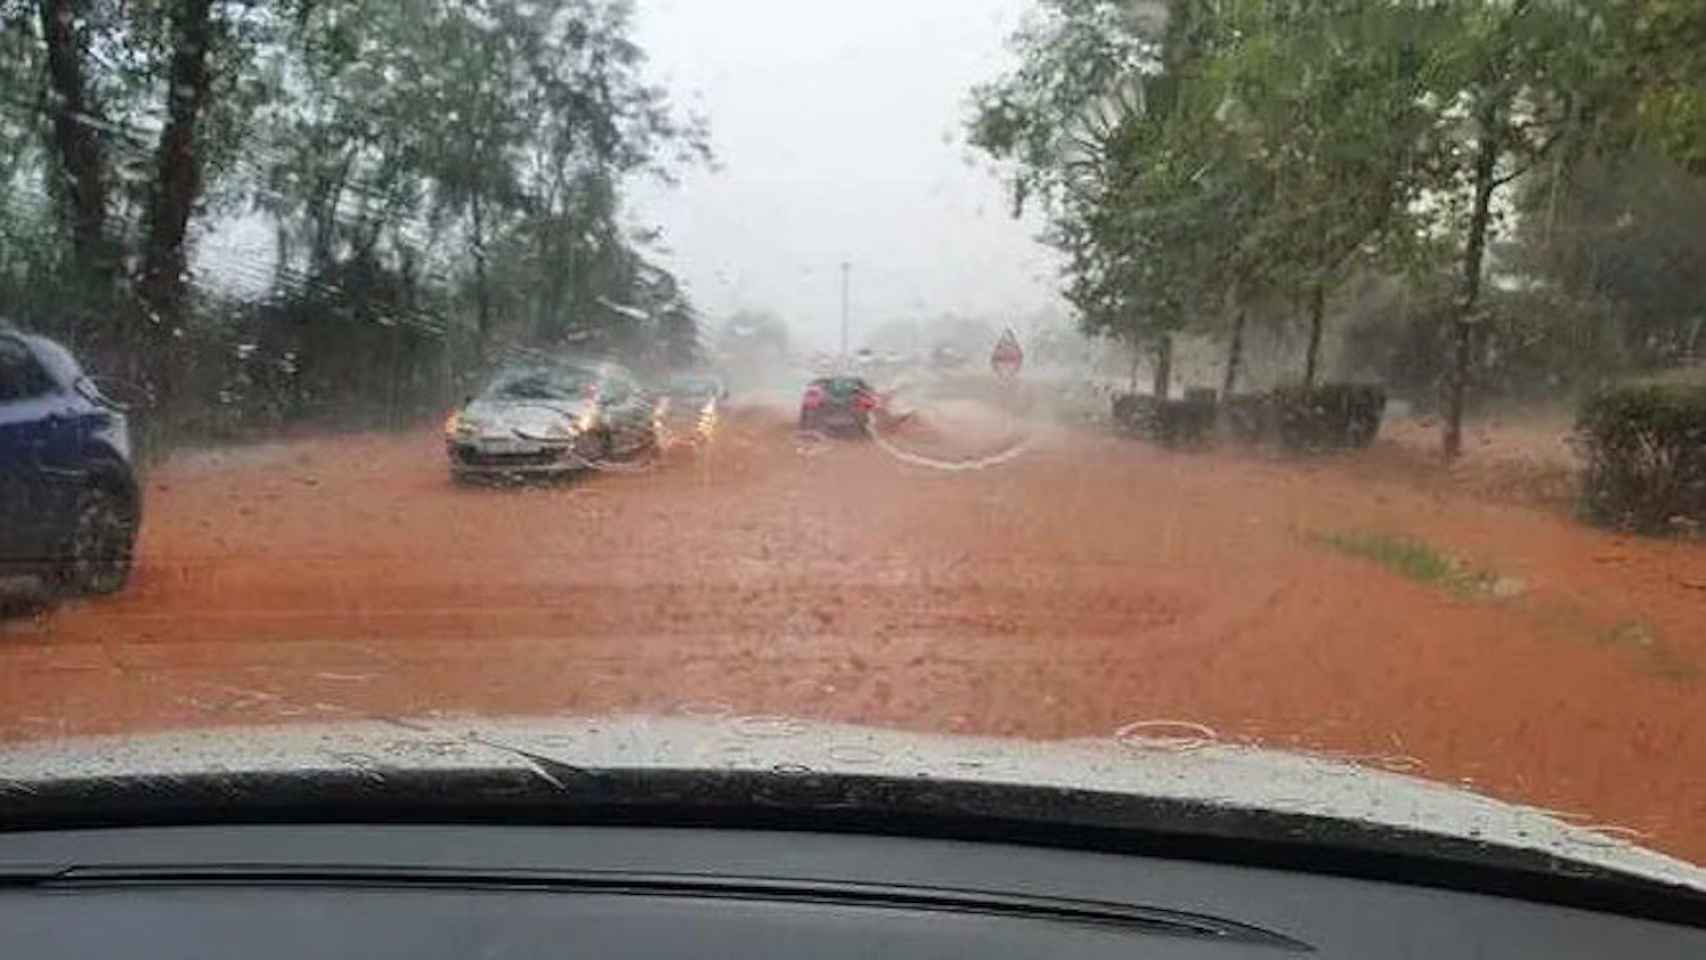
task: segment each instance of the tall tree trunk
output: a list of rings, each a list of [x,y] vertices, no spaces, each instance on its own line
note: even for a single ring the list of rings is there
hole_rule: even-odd
[[[84,74],[84,50],[76,25],[83,3],[79,0],[42,0],[39,10],[40,22],[46,48],[48,81],[53,97],[53,138],[64,183],[65,215],[71,230],[77,266],[87,273],[98,273],[112,264],[105,243],[107,204],[104,148],[99,134],[90,121],[94,111],[87,92]]]
[[[186,243],[187,228],[201,190],[201,158],[196,128],[209,98],[208,60],[214,32],[211,13],[212,0],[178,0],[171,15],[173,46],[167,89],[167,121],[161,132],[157,152],[157,174],[151,204],[141,287],[143,297],[156,314],[156,341],[167,337],[181,307],[186,287],[187,258]]]
[[[1465,395],[1472,356],[1474,314],[1480,293],[1491,202],[1496,185],[1495,176],[1498,155],[1501,148],[1497,132],[1500,114],[1497,103],[1489,103],[1480,111],[1481,129],[1474,166],[1474,199],[1462,264],[1461,291],[1453,327],[1453,353],[1442,442],[1444,459],[1451,461],[1461,454]]]
[[[1153,384],[1154,394],[1158,401],[1164,401],[1169,397],[1170,389],[1173,342],[1170,334],[1162,333],[1156,345],[1156,363]]]
[[[1223,400],[1231,397],[1235,388],[1243,351],[1243,340],[1247,317],[1246,309],[1240,308],[1236,314],[1231,334],[1221,394]]]
[[[1304,377],[1304,386],[1311,389],[1315,386],[1318,372],[1319,356],[1323,333],[1325,301],[1325,285],[1323,279],[1317,278],[1310,291],[1310,331],[1306,354],[1306,361]]]
[[[472,233],[471,242],[475,273],[476,319],[476,360],[482,367],[485,363],[490,327],[490,302],[487,279],[487,256],[485,226],[482,201],[476,190],[471,197],[470,208]]]

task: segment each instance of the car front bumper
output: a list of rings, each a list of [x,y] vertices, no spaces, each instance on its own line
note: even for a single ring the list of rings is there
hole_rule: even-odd
[[[541,475],[573,472],[590,468],[594,464],[586,452],[570,445],[543,447],[502,453],[483,451],[472,443],[452,442],[447,444],[447,453],[452,474],[462,476]]]

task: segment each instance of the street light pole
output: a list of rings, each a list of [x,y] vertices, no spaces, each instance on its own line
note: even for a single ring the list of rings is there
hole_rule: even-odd
[[[849,321],[849,286],[850,262],[844,261],[840,264],[842,280],[841,293],[841,354],[844,359],[848,357]]]

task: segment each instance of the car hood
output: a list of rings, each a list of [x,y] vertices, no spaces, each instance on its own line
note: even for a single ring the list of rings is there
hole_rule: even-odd
[[[548,436],[552,430],[573,422],[593,408],[592,401],[581,399],[562,401],[520,401],[476,399],[465,407],[461,415],[464,421],[475,424],[478,435],[490,437]]]
[[[1706,870],[1636,845],[1626,831],[1577,825],[1565,814],[1514,804],[1393,770],[1420,766],[1412,757],[1342,758],[1223,743],[1191,725],[1137,724],[1113,738],[1047,741],[936,735],[733,713],[710,707],[677,715],[495,719],[415,718],[269,728],[215,728],[150,735],[37,741],[0,747],[0,823],[16,828],[75,824],[246,819],[246,806],[276,818],[294,795],[318,809],[362,817],[362,802],[408,800],[416,816],[460,818],[462,806],[497,803],[555,820],[569,814],[649,808],[700,823],[744,808],[811,815],[805,826],[865,824],[881,833],[912,817],[965,817],[1003,824],[998,838],[1022,838],[1028,825],[1206,839],[1234,852],[1290,845],[1306,851],[1302,869],[1324,861],[1320,849],[1488,865],[1534,874],[1634,879],[1697,895],[1706,890]]]

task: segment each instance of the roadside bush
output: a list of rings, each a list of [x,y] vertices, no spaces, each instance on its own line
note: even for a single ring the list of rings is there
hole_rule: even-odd
[[[1216,417],[1216,399],[1214,390],[1193,389],[1188,391],[1185,399],[1158,401],[1153,395],[1123,394],[1113,398],[1112,411],[1116,427],[1127,434],[1146,438],[1170,448],[1198,446],[1206,442],[1211,436]]]
[[[1117,430],[1127,434],[1140,435],[1146,434],[1150,431],[1155,420],[1155,398],[1151,396],[1127,393],[1114,395],[1111,402],[1112,419]]]
[[[1271,410],[1268,419],[1277,425],[1277,436],[1283,446],[1291,450],[1313,450],[1368,446],[1377,435],[1386,404],[1386,391],[1378,385],[1345,383],[1328,383],[1311,388],[1298,386],[1276,388],[1268,399]]]
[[[1595,523],[1644,532],[1657,532],[1706,523],[1706,385],[1645,385],[1614,388],[1596,394],[1584,404],[1576,424],[1576,441],[1586,461],[1582,489],[1582,511]]]
[[[1265,437],[1277,436],[1277,423],[1271,396],[1265,392],[1229,396],[1221,405],[1222,423],[1230,435],[1241,442],[1258,443]]]

